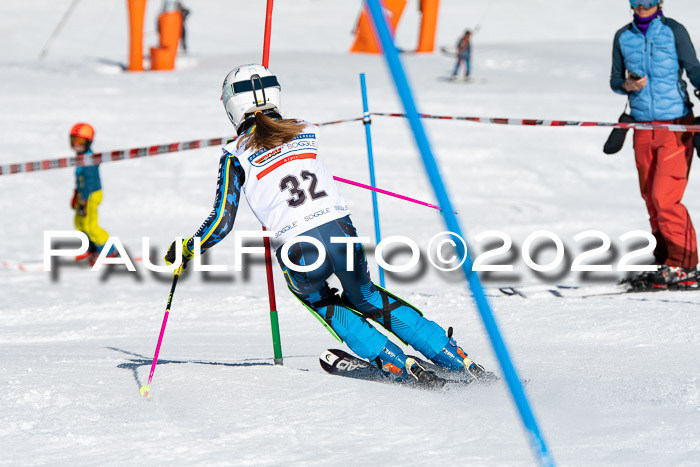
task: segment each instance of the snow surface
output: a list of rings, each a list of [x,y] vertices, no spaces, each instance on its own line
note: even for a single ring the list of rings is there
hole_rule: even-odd
[[[339,345],[286,290],[280,273],[274,272],[285,366],[273,366],[264,269],[258,260],[247,273],[186,274],[178,286],[152,386],[154,397],[146,402],[137,391],[147,379],[171,277],[146,271],[98,273],[64,264],[55,275],[0,267],[0,465],[160,465],[183,466],[268,465],[534,465],[518,415],[505,385],[435,393],[336,378],[323,373],[315,360],[323,349]],[[700,294],[679,292],[563,299],[506,297],[498,294],[497,285],[556,283],[612,285],[619,274],[557,272],[538,277],[517,256],[525,236],[542,229],[561,236],[571,257],[583,250],[571,237],[591,228],[608,233],[617,249],[608,264],[632,248],[617,238],[627,231],[649,229],[638,189],[630,138],[620,155],[602,155],[605,129],[505,127],[429,120],[424,122],[461,221],[477,251],[485,250],[472,236],[488,230],[501,230],[513,237],[515,273],[489,276],[486,284],[494,312],[521,376],[530,380],[526,390],[551,451],[560,465],[700,465],[699,338]],[[96,151],[233,134],[219,102],[221,80],[232,66],[260,60],[265,1],[190,0],[189,55],[178,57],[177,72],[128,74],[120,70],[127,57],[125,1],[80,2],[43,61],[36,58],[70,0],[35,0],[0,3],[0,120],[3,163],[69,156],[66,134],[74,121],[89,121],[97,128]],[[475,84],[464,85],[438,81],[452,70],[452,59],[439,54],[402,56],[421,111],[433,114],[614,121],[624,107],[624,98],[609,91],[610,46],[614,32],[631,18],[625,2],[442,0],[438,45],[450,47],[465,27],[482,26],[474,41]],[[347,54],[360,0],[276,1],[270,64],[284,85],[284,114],[318,122],[360,116],[359,72],[366,72],[372,111],[402,111],[382,57]],[[174,236],[193,234],[212,207],[219,150],[211,148],[101,166],[105,197],[100,209],[100,223],[138,257],[144,235],[161,255]],[[69,205],[74,178],[72,169],[0,177],[0,260],[36,265],[43,255],[43,231],[73,229]],[[429,270],[418,278],[390,277],[387,285],[445,327],[453,325],[457,339],[476,360],[497,371],[498,365],[463,278]],[[435,203],[405,120],[376,117],[372,126],[378,186]],[[359,121],[322,128],[323,160],[335,175],[364,182],[368,180],[364,131]],[[439,213],[392,198],[380,197],[383,236],[410,234],[424,249],[432,235],[444,229]],[[360,234],[373,234],[370,194],[362,189],[342,186]],[[667,14],[683,22],[699,45],[697,0],[667,1]],[[396,38],[400,48],[416,47],[418,0],[410,0]],[[684,202],[692,214],[700,213],[700,177],[692,175]],[[209,263],[233,264],[232,239],[207,253]],[[157,42],[153,29],[159,2],[148,3],[146,46]],[[242,206],[236,223],[242,231],[260,228],[250,210]]]

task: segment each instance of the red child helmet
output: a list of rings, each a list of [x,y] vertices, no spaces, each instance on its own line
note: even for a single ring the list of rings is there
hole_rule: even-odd
[[[77,123],[71,128],[70,132],[70,136],[75,137],[79,137],[87,139],[88,141],[92,141],[94,138],[94,133],[95,133],[94,129],[89,123]]]
[[[86,140],[84,153],[85,152],[89,151],[94,137],[95,130],[89,123],[76,123],[71,129],[69,134],[70,138],[71,148],[74,144],[74,139],[78,138],[82,138]],[[79,150],[80,153],[83,153],[83,150]]]

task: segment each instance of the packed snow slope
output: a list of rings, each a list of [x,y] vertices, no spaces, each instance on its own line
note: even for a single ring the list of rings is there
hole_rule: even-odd
[[[178,285],[152,386],[154,398],[144,401],[137,389],[146,382],[170,286],[170,275],[151,273],[138,262],[136,274],[119,268],[100,273],[65,263],[52,273],[39,271],[45,230],[72,230],[72,169],[0,176],[0,341],[0,466],[162,465],[179,466],[273,465],[534,465],[533,458],[506,385],[437,393],[343,379],[323,373],[316,360],[323,349],[339,345],[287,291],[280,273],[274,272],[285,366],[273,366],[264,266],[258,256],[245,271],[233,272],[233,239],[227,239],[204,256],[209,263],[230,265],[228,273],[187,273]],[[496,126],[454,121],[424,122],[445,181],[475,254],[500,245],[496,238],[475,241],[476,234],[497,229],[514,239],[511,251],[497,259],[514,265],[514,272],[482,275],[494,311],[549,446],[559,465],[699,465],[700,292],[668,292],[561,299],[547,294],[527,298],[503,296],[496,286],[559,283],[596,288],[609,287],[623,274],[570,272],[571,258],[598,245],[572,240],[580,232],[597,229],[612,238],[613,249],[590,260],[614,265],[632,246],[618,237],[633,230],[648,230],[647,216],[638,188],[630,137],[618,156],[602,154],[607,129]],[[37,57],[71,0],[0,2],[0,164],[70,156],[67,134],[72,123],[86,120],[96,127],[95,151],[233,135],[219,100],[221,81],[234,65],[260,61],[265,1],[190,0],[189,55],[179,55],[176,72],[123,73],[128,51],[125,1],[79,2],[42,61]],[[624,108],[624,98],[611,92],[608,85],[612,35],[631,18],[626,1],[442,0],[437,45],[451,47],[464,29],[480,26],[473,43],[474,82],[466,84],[440,80],[451,73],[453,59],[438,53],[401,56],[421,112],[443,115],[614,121]],[[319,122],[361,116],[359,73],[366,73],[371,111],[402,112],[382,56],[348,54],[360,0],[296,0],[275,2],[270,66],[282,82],[284,115]],[[211,148],[101,165],[104,195],[99,222],[135,256],[142,256],[142,237],[149,237],[156,261],[176,236],[191,236],[211,210],[220,150]],[[428,268],[388,277],[387,287],[422,309],[428,317],[454,329],[456,338],[475,360],[499,373],[499,366],[462,277]],[[435,204],[406,120],[375,117],[372,126],[378,186]],[[363,124],[357,122],[322,127],[321,154],[332,174],[366,183],[369,179]],[[431,237],[445,228],[438,211],[382,196],[379,204],[383,236],[408,235],[425,250]],[[535,275],[520,256],[527,235],[549,230],[563,240],[568,258],[558,270]],[[364,189],[341,186],[361,235],[373,236],[371,197]],[[696,44],[700,44],[700,13],[696,0],[668,0],[665,12],[685,24]],[[408,51],[417,44],[418,0],[410,0],[396,37],[399,47]],[[700,177],[692,172],[684,203],[700,219]],[[152,0],[147,7],[146,46],[156,45],[155,20],[160,4]],[[259,230],[255,216],[242,204],[235,229]],[[554,250],[544,246],[537,262],[547,263]]]

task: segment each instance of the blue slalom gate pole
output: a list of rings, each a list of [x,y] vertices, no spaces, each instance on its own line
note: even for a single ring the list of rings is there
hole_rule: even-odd
[[[407,78],[383,15],[380,0],[366,0],[371,14],[375,30],[381,42],[385,57],[406,113],[427,173],[443,213],[448,230],[464,238],[445,187],[436,161],[418,113]],[[554,461],[541,433],[494,317],[477,274],[472,271],[473,262],[461,242],[456,242],[457,255],[461,258],[465,258],[462,268],[497,357],[529,438],[532,450],[541,466],[555,466]]]
[[[366,89],[365,74],[361,72],[360,77],[363,105],[363,121],[365,129],[370,175],[370,185],[374,188],[376,188],[373,154],[371,135],[371,119],[368,107],[368,102]],[[380,224],[378,210],[378,202],[376,192],[371,192],[372,197],[375,231],[376,244],[378,245],[381,241]],[[378,266],[380,286],[384,289],[385,285],[384,271],[382,267]]]

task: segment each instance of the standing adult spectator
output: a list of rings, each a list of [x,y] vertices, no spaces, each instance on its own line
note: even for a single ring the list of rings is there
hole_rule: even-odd
[[[610,83],[614,91],[628,96],[632,117],[636,122],[691,124],[694,118],[686,82],[682,78],[683,69],[695,88],[700,88],[700,67],[693,44],[685,27],[675,20],[665,17],[662,10],[663,0],[629,0],[634,16],[633,21],[619,30],[614,37],[612,69]],[[696,233],[687,209],[681,202],[687,183],[693,154],[692,134],[666,131],[635,130],[634,137],[635,158],[639,176],[641,194],[648,210],[652,233],[658,241],[654,255],[659,268],[657,272],[643,274],[631,280],[633,287],[641,289],[678,288],[697,287],[697,269],[698,259]]]

